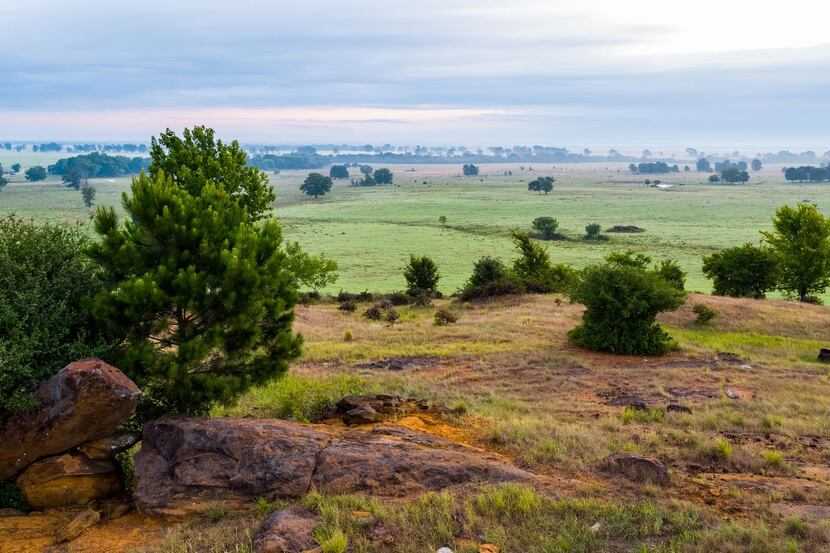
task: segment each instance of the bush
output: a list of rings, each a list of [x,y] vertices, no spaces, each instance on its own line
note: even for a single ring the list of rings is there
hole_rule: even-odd
[[[428,307],[432,305],[432,300],[430,294],[426,292],[422,291],[412,297],[412,305],[415,307]]]
[[[446,308],[441,308],[436,311],[434,317],[434,324],[437,326],[442,326],[455,323],[458,321],[458,315],[454,312]]]
[[[41,181],[46,179],[48,175],[46,170],[44,167],[37,165],[39,166],[33,166],[29,168],[25,171],[25,179],[30,182],[36,182]]]
[[[777,258],[772,250],[747,243],[743,245],[726,249],[703,258],[703,272],[706,277],[713,280],[713,291],[715,295],[739,297],[764,298],[766,293],[776,287],[779,271]]]
[[[664,260],[654,269],[655,273],[678,290],[684,290],[685,286],[686,272],[682,270],[678,263],[673,260]]]
[[[585,228],[586,233],[584,239],[587,240],[607,240],[609,237],[601,235],[602,229],[601,224],[595,223],[590,223]]]
[[[538,234],[539,239],[551,240],[561,236],[557,232],[559,224],[555,218],[551,217],[537,217],[532,222],[532,227]]]
[[[414,296],[421,291],[431,293],[435,291],[440,277],[436,263],[430,258],[426,256],[420,257],[412,255],[409,262],[404,271],[404,276],[406,281],[409,294]]]
[[[668,283],[655,272],[638,267],[606,262],[586,268],[573,289],[572,299],[586,307],[581,324],[569,333],[570,338],[579,345],[594,350],[622,354],[656,355],[665,353],[672,345],[671,339],[656,322],[656,315],[663,311],[677,309],[683,302],[685,294]]]
[[[467,300],[520,293],[523,289],[517,280],[498,258],[484,257],[475,262],[472,275],[462,289],[461,294],[462,299]]]
[[[701,325],[705,325],[711,322],[715,318],[717,314],[716,310],[707,306],[703,304],[695,304],[692,309],[693,312],[696,316],[695,324]]]
[[[382,319],[384,310],[377,305],[373,305],[364,311],[363,315],[367,320],[377,321]]]
[[[400,317],[399,313],[392,307],[389,307],[386,311],[386,315],[385,320],[390,326],[399,321]]]
[[[514,262],[513,272],[523,287],[528,291],[541,293],[560,292],[564,291],[575,281],[576,271],[568,265],[561,264],[552,266],[546,249],[534,241],[525,233],[514,231],[510,234],[520,255]]]
[[[385,297],[393,306],[401,306],[409,304],[412,299],[410,295],[404,292],[392,292]]]
[[[74,360],[91,356],[105,357],[109,349],[105,337],[93,322],[85,307],[88,296],[101,290],[101,284],[97,276],[98,268],[82,253],[88,242],[85,228],[76,225],[54,224],[39,225],[9,216],[0,220],[0,410],[24,410],[33,406],[35,401],[31,394],[37,386]]]
[[[356,302],[349,300],[340,303],[338,307],[339,310],[346,313],[351,313],[356,312],[357,306]]]

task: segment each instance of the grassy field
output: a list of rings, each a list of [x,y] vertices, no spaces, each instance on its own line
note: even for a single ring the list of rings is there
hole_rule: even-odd
[[[395,174],[395,187],[354,188],[338,181],[329,195],[316,199],[304,196],[297,190],[308,171],[286,171],[271,177],[278,195],[274,213],[283,223],[286,239],[298,241],[311,252],[322,252],[341,263],[340,279],[331,289],[388,291],[403,288],[401,270],[410,253],[432,255],[442,269],[441,291],[454,292],[467,278],[474,260],[486,254],[510,259],[514,255],[507,231],[512,228],[529,229],[533,217],[550,216],[559,219],[562,231],[574,240],[548,243],[553,260],[581,267],[600,259],[612,251],[624,249],[642,250],[656,259],[675,258],[689,274],[687,289],[709,291],[710,285],[700,272],[701,256],[721,248],[759,239],[758,230],[768,228],[776,206],[809,200],[824,208],[830,205],[830,185],[787,184],[778,166],[770,166],[752,176],[751,184],[736,186],[706,184],[706,176],[692,172],[655,177],[677,186],[665,191],[643,186],[644,177],[629,174],[626,164],[588,164],[527,167],[483,164],[481,177],[461,177],[459,165],[390,166]],[[63,188],[55,176],[39,184],[27,184],[15,176],[0,196],[0,214],[11,212],[41,220],[89,220],[78,192]],[[590,243],[579,240],[587,223],[598,222],[605,228],[614,225],[636,225],[647,231],[640,234],[612,234],[608,242]],[[95,180],[98,205],[119,205],[121,192],[128,188],[128,179]],[[541,175],[553,175],[558,180],[550,196],[527,192],[527,182]],[[7,166],[12,162],[13,154],[0,159]],[[446,227],[439,223],[440,216],[448,217]],[[30,161],[31,153],[21,163]]]

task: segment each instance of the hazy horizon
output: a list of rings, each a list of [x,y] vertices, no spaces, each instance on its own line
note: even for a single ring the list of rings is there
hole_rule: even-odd
[[[830,82],[830,40],[825,38],[830,6],[805,0],[792,0],[784,11],[740,2],[705,0],[684,7],[651,0],[620,4],[610,0],[550,2],[523,0],[508,4],[485,0],[471,7],[462,2],[428,0],[406,4],[312,0],[298,5],[278,5],[262,0],[228,3],[215,0],[125,4],[91,0],[81,8],[53,0],[9,0],[0,7],[4,30],[0,43],[6,53],[0,60],[0,139],[26,141],[146,141],[161,130],[203,124],[215,127],[220,135],[247,143],[375,143],[484,146],[538,144],[573,148],[682,151],[685,147],[752,154],[785,150],[829,150],[830,99],[824,91]]]

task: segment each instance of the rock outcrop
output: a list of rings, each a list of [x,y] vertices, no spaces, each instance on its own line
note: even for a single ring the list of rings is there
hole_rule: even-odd
[[[290,507],[270,515],[252,536],[252,542],[255,553],[299,553],[313,549],[317,544],[312,536],[313,529],[320,523],[320,516],[300,508]]]
[[[137,405],[141,392],[133,382],[118,370],[98,359],[87,359],[71,363],[40,386],[34,395],[39,405],[31,410],[10,415],[0,422],[0,480],[8,479],[39,459],[67,451],[85,442],[104,438],[114,433],[118,426],[132,415]]]
[[[619,475],[636,482],[644,482],[664,486],[668,485],[670,480],[668,471],[665,467],[659,460],[652,458],[628,453],[611,455],[604,460],[600,468],[606,472]]]
[[[166,417],[144,425],[142,449],[136,456],[136,488],[133,496],[140,512],[151,517],[175,517],[205,510],[209,503],[221,501],[231,508],[248,508],[256,497],[300,497],[312,489],[330,493],[362,492],[383,496],[401,496],[477,481],[530,481],[534,476],[481,451],[459,445],[444,439],[396,428],[340,431],[333,428],[315,427],[277,420],[233,419],[208,419],[181,417]]]
[[[85,504],[93,500],[113,497],[122,491],[120,475],[114,463],[109,460],[93,460],[79,454],[65,454],[40,460],[29,466],[16,482],[17,486],[22,492],[27,502],[36,509],[42,509]]]

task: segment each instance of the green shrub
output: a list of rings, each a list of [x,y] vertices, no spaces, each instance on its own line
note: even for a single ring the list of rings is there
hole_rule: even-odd
[[[410,295],[404,292],[392,292],[385,297],[392,305],[397,306],[401,306],[406,305],[410,303],[411,299]]]
[[[404,271],[404,275],[406,282],[408,291],[410,295],[415,295],[421,292],[433,293],[436,290],[438,281],[440,278],[437,265],[432,259],[426,256],[419,257],[412,255],[409,262]]]
[[[532,222],[532,227],[538,234],[539,239],[552,240],[561,236],[557,233],[559,222],[553,217],[544,216],[535,218]]]
[[[458,321],[458,315],[454,312],[446,308],[441,308],[436,311],[434,317],[434,324],[437,326],[442,326],[455,323]]]
[[[31,510],[23,495],[22,491],[18,488],[13,481],[0,481],[0,509],[9,508],[18,510],[23,512],[27,512]]]
[[[683,270],[675,260],[663,260],[659,265],[654,268],[654,272],[675,288],[679,290],[684,290],[686,277],[687,273]]]
[[[521,293],[522,287],[516,278],[499,259],[490,257],[482,257],[474,263],[473,273],[461,291],[461,298],[466,300]]]
[[[511,231],[511,237],[520,256],[514,261],[513,273],[524,288],[529,291],[542,293],[559,292],[565,291],[576,279],[576,271],[568,265],[561,264],[551,265],[549,254],[545,248],[530,238],[528,234],[517,231]]]
[[[713,280],[713,294],[723,296],[763,298],[767,292],[776,288],[779,277],[779,265],[777,257],[770,248],[757,247],[748,243],[743,245],[725,249],[703,258],[703,274],[708,278]]]
[[[695,304],[692,309],[693,312],[696,316],[695,324],[701,325],[705,325],[711,322],[715,318],[717,314],[716,310],[707,306],[703,304]]]
[[[373,305],[364,311],[363,316],[367,319],[373,321],[377,321],[382,319],[383,315],[383,310],[377,305]]]
[[[600,224],[596,223],[590,223],[585,228],[586,233],[584,237],[585,240],[597,241],[600,240],[608,240],[607,236],[601,234],[602,228]]]
[[[39,225],[9,216],[0,220],[0,410],[25,410],[35,404],[31,394],[38,385],[72,361],[87,357],[106,356],[109,348],[103,334],[93,323],[85,308],[88,296],[100,290],[102,286],[96,275],[98,267],[83,255],[88,240],[84,228],[76,225],[54,224]]]
[[[656,315],[663,311],[676,309],[684,302],[685,294],[672,286],[654,272],[637,267],[610,263],[606,263],[586,268],[573,288],[572,299],[586,307],[581,324],[569,333],[570,338],[579,345],[593,350],[624,354],[658,355],[664,353],[674,345],[670,338],[656,322]]]
[[[339,304],[338,309],[339,310],[345,313],[352,313],[357,310],[357,305],[354,301],[348,300],[349,301],[344,301]]]

